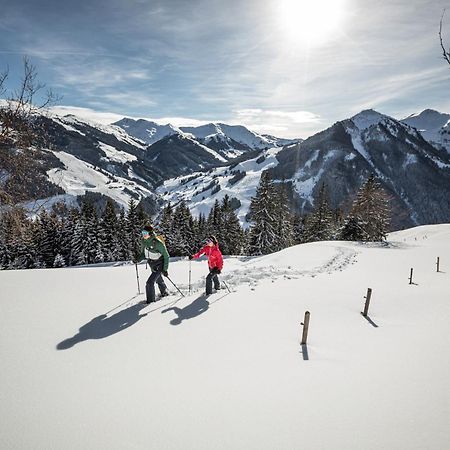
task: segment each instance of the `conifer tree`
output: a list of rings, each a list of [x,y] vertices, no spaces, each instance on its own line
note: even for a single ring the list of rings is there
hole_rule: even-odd
[[[291,246],[294,244],[293,227],[293,218],[289,206],[286,185],[283,183],[276,188],[277,199],[275,206],[277,225],[277,241],[273,251],[278,251]]]
[[[332,212],[329,206],[328,194],[326,185],[323,182],[314,201],[314,211],[305,218],[304,242],[310,242],[328,240],[332,238],[333,234],[333,219]]]
[[[228,255],[238,255],[242,253],[244,243],[243,242],[243,232],[238,218],[232,207],[228,194],[224,196],[220,209],[221,221],[222,222],[219,242],[222,253]]]
[[[390,216],[389,201],[387,195],[379,182],[375,179],[374,175],[370,175],[358,192],[346,225],[346,232],[348,237],[350,224],[354,227],[356,223],[361,229],[360,239],[368,241],[381,241],[385,239],[389,229],[389,214]]]
[[[192,254],[194,250],[195,239],[194,238],[194,221],[189,209],[183,199],[176,208],[173,215],[173,231],[172,238],[173,240],[171,250],[172,251],[171,256],[186,256]]]
[[[255,196],[251,200],[249,217],[252,224],[249,231],[248,242],[248,252],[252,255],[261,255],[273,252],[277,246],[278,221],[276,215],[276,190],[267,171],[262,174]]]

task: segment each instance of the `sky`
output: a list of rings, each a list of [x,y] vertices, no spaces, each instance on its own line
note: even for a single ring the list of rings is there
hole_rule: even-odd
[[[257,132],[284,137],[307,137],[365,109],[371,108],[399,119],[428,108],[450,113],[450,66],[443,60],[438,38],[439,22],[444,8],[448,8],[444,21],[444,39],[450,48],[450,0],[286,0],[79,0],[72,2],[57,0],[0,0],[0,71],[9,69],[8,87],[12,90],[20,79],[23,57],[28,56],[37,69],[40,79],[60,95],[58,112],[73,112],[109,123],[124,116],[146,118],[179,126],[200,124],[213,121],[244,125]]]

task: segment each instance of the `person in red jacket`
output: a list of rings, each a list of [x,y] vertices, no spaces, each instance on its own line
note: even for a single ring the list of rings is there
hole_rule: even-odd
[[[208,259],[209,273],[206,278],[206,295],[212,294],[212,287],[213,283],[216,290],[220,290],[220,284],[218,276],[221,272],[223,267],[223,257],[218,244],[216,237],[211,235],[206,241],[206,245],[198,252],[196,254],[189,256],[190,260],[198,258],[204,254],[207,255]]]

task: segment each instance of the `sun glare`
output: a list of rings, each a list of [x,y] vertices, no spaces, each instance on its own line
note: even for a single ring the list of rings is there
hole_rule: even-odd
[[[277,4],[279,19],[279,25],[282,32],[290,39],[295,41],[299,44],[305,44],[313,46],[322,44],[332,39],[342,22],[344,16],[346,0],[278,0]]]

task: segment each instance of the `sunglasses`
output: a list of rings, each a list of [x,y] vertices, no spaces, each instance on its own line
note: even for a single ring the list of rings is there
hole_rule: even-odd
[[[143,237],[150,235],[149,234],[149,232],[145,230],[144,229],[141,233]]]

